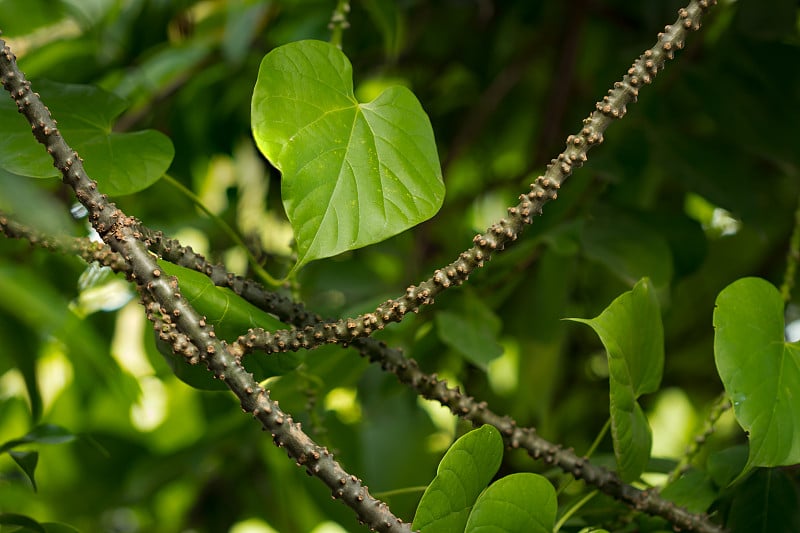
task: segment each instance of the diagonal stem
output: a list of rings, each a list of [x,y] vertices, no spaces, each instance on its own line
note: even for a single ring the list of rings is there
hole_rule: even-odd
[[[372,312],[331,322],[319,322],[299,328],[269,332],[259,328],[252,329],[232,344],[231,348],[235,354],[241,356],[257,350],[271,353],[309,349],[327,343],[340,343],[346,345],[357,339],[370,336],[374,331],[383,329],[389,323],[402,321],[409,312],[417,313],[421,307],[432,304],[436,296],[449,288],[460,285],[476,270],[517,239],[532,220],[533,216],[541,214],[543,205],[558,198],[558,191],[570,175],[587,161],[589,150],[603,142],[603,134],[610,124],[627,113],[627,105],[636,102],[641,87],[651,84],[656,75],[664,68],[666,61],[672,59],[675,51],[683,48],[688,33],[699,29],[702,16],[716,0],[691,0],[688,6],[679,10],[677,21],[658,34],[658,42],[641,55],[601,101],[596,104],[595,109],[583,122],[583,126],[576,134],[568,136],[565,149],[547,165],[545,173],[534,180],[528,192],[520,195],[518,205],[508,208],[508,216],[492,224],[485,232],[474,237],[472,247],[462,253],[451,263],[435,271],[432,276],[418,285],[410,285],[402,296],[382,303]]]
[[[341,500],[354,509],[360,520],[379,531],[410,531],[410,527],[392,514],[387,505],[371,496],[361,480],[343,470],[327,449],[316,444],[287,413],[283,412],[240,362],[216,336],[214,330],[181,295],[177,280],[162,273],[137,227],[138,221],[126,215],[98,191],[96,182],[88,177],[78,154],[66,143],[49,112],[17,66],[15,57],[4,40],[0,39],[0,80],[30,124],[34,138],[44,146],[62,175],[63,182],[73,189],[79,201],[87,208],[92,225],[111,250],[123,258],[128,267],[126,275],[137,287],[148,316],[164,341],[169,342],[175,352],[181,354],[191,363],[203,362],[216,377],[224,382],[239,399],[244,411],[252,414],[272,436],[276,445],[286,449],[290,457],[331,488],[333,497]]]

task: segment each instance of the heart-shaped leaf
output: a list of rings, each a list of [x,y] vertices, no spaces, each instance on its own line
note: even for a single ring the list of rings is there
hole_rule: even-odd
[[[414,530],[425,532],[463,531],[469,517],[470,510],[481,492],[487,485],[499,468],[503,453],[502,439],[497,429],[492,426],[485,425],[466,434],[457,440],[447,452],[439,464],[436,477],[427,488],[418,506],[412,526]]]
[[[553,531],[557,510],[557,499],[554,487],[547,479],[540,475],[529,473],[516,473],[501,478],[488,487],[478,498],[471,512],[464,533],[492,532],[503,533],[549,533]]]
[[[58,122],[59,130],[65,139],[82,157],[88,175],[97,181],[102,192],[114,196],[130,194],[146,188],[162,177],[171,163],[175,149],[168,137],[156,131],[148,130],[131,133],[115,133],[111,131],[111,123],[125,108],[125,102],[114,95],[96,87],[84,85],[70,85],[38,80],[33,86]],[[31,134],[25,118],[20,115],[13,100],[0,98],[0,168],[21,176],[44,178],[57,176],[58,172],[53,166],[52,160]]]
[[[586,324],[594,329],[607,351],[609,365],[611,429],[619,476],[626,481],[634,481],[644,471],[650,456],[652,436],[648,422],[636,399],[642,394],[655,392],[660,384],[664,362],[663,329],[658,301],[655,294],[655,290],[648,278],[643,278],[629,291],[618,297],[595,319],[568,319]]]
[[[736,281],[721,291],[717,298],[714,316],[715,337],[714,348],[716,365],[727,395],[732,400],[735,417],[743,429],[749,433],[749,455],[747,463],[739,478],[755,467],[789,465],[800,462],[800,347],[800,343],[787,343],[784,337],[783,301],[777,289],[767,281],[757,278],[745,278]]]
[[[301,41],[278,47],[263,58],[253,95],[251,120],[254,138],[260,150],[282,174],[282,200],[295,234],[298,250],[297,269],[308,262],[385,240],[433,216],[441,206],[445,193],[431,124],[415,96],[405,87],[390,87],[371,102],[361,104],[354,96],[351,63],[337,47],[320,41]]]
[[[205,316],[208,323],[214,326],[217,337],[231,342],[251,328],[259,327],[269,331],[281,330],[289,327],[273,316],[254,306],[229,289],[216,286],[206,275],[159,259],[159,265],[167,274],[178,278],[181,293],[187,300],[201,315]],[[193,387],[205,390],[219,390],[228,389],[225,385],[214,379],[212,374],[203,367],[188,365],[181,356],[174,354],[166,343],[158,342],[157,346],[178,378]],[[295,352],[268,354],[257,352],[245,358],[244,363],[248,370],[253,373],[257,380],[290,372],[302,361],[302,355]]]

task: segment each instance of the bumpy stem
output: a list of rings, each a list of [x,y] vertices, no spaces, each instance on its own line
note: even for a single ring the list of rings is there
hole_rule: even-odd
[[[432,303],[433,297],[449,287],[463,283],[472,271],[516,238],[547,201],[557,198],[557,191],[573,170],[585,162],[588,149],[602,141],[602,133],[614,119],[624,115],[627,103],[635,101],[640,85],[649,83],[677,47],[681,49],[686,32],[699,29],[699,17],[713,2],[693,2],[685,9],[680,10],[678,22],[659,35],[659,43],[641,56],[585,121],[580,134],[568,137],[566,150],[548,165],[546,172],[531,185],[531,192],[520,196],[520,204],[509,209],[509,217],[491,226],[484,235],[476,236],[473,247],[448,266],[435,272],[433,277],[416,287],[410,287],[404,297],[384,303],[373,313],[336,322],[325,322],[289,299],[264,290],[258,284],[228,274],[222,267],[211,265],[190,249],[138,225],[133,225],[151,249],[170,261],[205,272],[219,285],[229,286],[252,302],[299,328],[269,335],[261,349],[280,351],[314,346],[326,342],[352,342],[362,354],[396,374],[401,381],[416,389],[425,397],[437,400],[458,415],[477,425],[489,423],[501,430],[507,446],[524,449],[533,457],[554,464],[639,510],[663,517],[678,527],[705,532],[724,531],[704,516],[690,513],[661,498],[654,492],[642,491],[621,482],[617,476],[538,436],[533,428],[519,428],[511,418],[497,415],[489,410],[485,402],[478,402],[434,376],[424,374],[414,361],[366,336],[386,323],[401,320],[408,310],[415,311],[422,305]],[[170,314],[145,296],[149,314],[162,330],[162,334],[180,350],[185,346],[189,358],[200,357],[177,327],[171,324]],[[238,340],[242,351],[232,350],[233,356],[248,351],[256,344],[255,336],[267,333],[255,330]]]
[[[73,189],[79,201],[86,207],[93,227],[112,251],[120,255],[128,266],[126,273],[129,280],[135,283],[147,310],[147,316],[154,324],[162,340],[170,343],[174,351],[193,363],[202,362],[240,398],[243,410],[252,414],[272,436],[276,445],[285,448],[290,456],[311,474],[319,478],[330,487],[334,498],[340,499],[355,510],[360,520],[379,531],[410,531],[409,526],[393,515],[386,504],[372,497],[359,479],[343,470],[328,450],[314,443],[288,414],[284,413],[239,361],[216,336],[214,330],[181,295],[177,280],[163,274],[145,245],[138,221],[126,215],[97,190],[97,184],[86,175],[81,159],[64,140],[49,112],[17,66],[16,59],[4,40],[0,39],[0,80],[30,124],[35,138],[44,146],[62,175],[63,181]]]
[[[690,513],[659,497],[657,493],[641,491],[622,482],[615,474],[593,464],[585,457],[577,457],[571,450],[565,449],[538,436],[534,428],[520,428],[512,418],[498,415],[490,410],[485,402],[480,402],[452,387],[435,375],[424,373],[415,360],[405,357],[400,350],[391,348],[371,337],[353,341],[353,346],[371,362],[380,364],[384,370],[394,373],[400,382],[415,390],[423,397],[437,401],[450,409],[453,414],[471,422],[475,427],[489,423],[500,430],[507,447],[523,449],[533,458],[552,464],[643,512],[662,517],[679,527],[702,532],[717,533],[724,531],[705,516]],[[277,315],[283,321],[301,325],[314,318],[300,304],[270,293],[257,284],[224,272],[223,267],[209,264],[203,257],[182,246],[176,240],[169,240],[169,252],[174,262],[201,272],[211,272],[218,285],[232,287],[244,297],[255,296],[251,303]],[[124,272],[128,267],[118,254],[109,251],[107,246],[84,239],[55,239],[43,236],[0,213],[0,231],[11,237],[28,239],[32,244],[63,253],[75,253],[88,261],[96,261]],[[177,332],[168,315],[163,315],[153,302],[148,301],[149,315],[163,339],[170,342],[191,359],[200,357],[187,338]],[[152,237],[157,233],[140,227],[140,231]],[[266,302],[278,302],[278,306],[270,307]],[[149,241],[163,244],[165,240]]]
[[[716,429],[716,425],[722,415],[727,411],[731,409],[732,405],[726,393],[722,392],[713,403],[706,419],[702,430],[687,447],[685,453],[673,471],[669,475],[667,484],[675,482],[688,468],[703,446]]]
[[[63,237],[55,237],[43,234],[18,222],[4,212],[0,211],[0,232],[11,238],[27,240],[31,245],[38,246],[44,249],[61,253],[76,255],[88,263],[97,262],[102,265],[110,267],[116,272],[126,273],[130,269],[128,263],[118,254],[102,243],[91,241],[87,238]]]
[[[408,287],[403,296],[383,302],[374,311],[357,317],[313,324],[300,328],[270,332],[256,328],[241,336],[231,347],[238,356],[258,350],[270,353],[312,348],[325,343],[350,343],[359,338],[367,337],[389,323],[401,321],[408,312],[418,312],[421,306],[432,304],[436,296],[448,288],[460,285],[469,278],[470,274],[518,238],[526,226],[532,223],[532,216],[541,214],[544,205],[557,198],[559,189],[572,172],[586,163],[588,151],[603,142],[603,133],[614,120],[621,118],[626,114],[627,105],[635,102],[642,87],[651,83],[668,60],[673,58],[675,51],[683,48],[687,34],[700,28],[700,18],[716,0],[692,0],[686,8],[680,9],[677,21],[658,34],[658,42],[638,58],[623,77],[596,106],[577,133],[568,137],[565,150],[549,163],[544,174],[538,177],[530,186],[530,192],[520,195],[518,205],[508,208],[508,216],[491,225],[484,233],[474,236],[473,246],[448,265],[435,271],[433,276],[419,284]]]
[[[665,518],[677,528],[705,533],[722,533],[725,529],[713,523],[706,515],[692,513],[659,496],[657,491],[641,490],[623,482],[615,473],[591,463],[588,458],[577,456],[572,449],[566,449],[539,436],[534,428],[520,428],[511,417],[498,415],[490,410],[486,402],[479,402],[435,376],[421,371],[416,361],[405,357],[399,350],[390,348],[374,339],[360,339],[353,343],[370,360],[381,364],[382,368],[395,374],[400,381],[415,389],[426,398],[438,401],[456,415],[471,422],[476,427],[486,424],[492,425],[499,430],[507,447],[524,450],[533,458],[554,465],[630,506],[636,510]]]
[[[328,27],[332,31],[330,42],[341,50],[342,47],[342,39],[343,31],[349,27],[347,16],[350,11],[350,5],[349,0],[338,0],[337,5],[332,14]]]

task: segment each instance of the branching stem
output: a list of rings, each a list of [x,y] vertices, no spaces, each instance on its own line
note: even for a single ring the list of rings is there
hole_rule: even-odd
[[[519,204],[508,208],[508,216],[492,224],[485,232],[474,237],[473,246],[448,265],[436,270],[431,277],[419,284],[408,287],[403,295],[380,304],[374,311],[357,317],[313,324],[300,328],[271,332],[256,328],[241,336],[232,346],[235,354],[242,356],[257,350],[271,353],[309,349],[327,343],[350,344],[356,339],[365,337],[393,322],[399,322],[410,312],[418,312],[420,307],[432,304],[436,296],[449,288],[460,285],[467,280],[472,272],[481,267],[497,253],[516,240],[535,215],[541,214],[544,205],[557,197],[562,185],[575,169],[580,168],[587,160],[589,150],[603,142],[603,133],[614,120],[622,118],[627,113],[627,105],[636,102],[641,88],[652,83],[655,77],[674,56],[675,51],[683,48],[688,32],[700,29],[700,18],[716,0],[692,0],[687,7],[679,10],[678,20],[659,34],[657,43],[641,55],[601,101],[595,105],[595,109],[583,122],[583,126],[576,134],[568,136],[565,150],[549,163],[544,174],[536,178],[530,186],[530,192],[519,195]]]
[[[170,344],[175,352],[184,356],[189,363],[203,362],[215,377],[223,381],[239,399],[244,411],[252,414],[272,436],[276,445],[286,449],[289,455],[310,474],[319,478],[331,489],[333,497],[341,500],[353,509],[361,520],[377,531],[410,531],[410,527],[392,514],[387,505],[371,496],[361,480],[343,470],[327,449],[316,444],[287,413],[283,412],[239,361],[216,336],[214,329],[181,295],[177,279],[164,275],[144,241],[139,222],[126,215],[98,191],[96,183],[85,172],[81,158],[65,141],[47,109],[17,66],[16,59],[4,40],[0,39],[0,80],[30,124],[34,136],[50,154],[65,183],[73,189],[78,199],[87,210],[91,224],[111,250],[121,256],[128,266],[126,276],[137,286],[148,317],[154,325],[161,339]]]
[[[399,322],[409,311],[416,312],[420,306],[431,304],[438,294],[467,280],[470,274],[515,240],[548,201],[555,199],[563,182],[586,161],[589,148],[603,141],[603,133],[613,120],[624,116],[627,104],[635,102],[640,88],[650,83],[676,49],[682,48],[687,32],[700,28],[700,17],[715,1],[693,0],[679,12],[678,20],[659,34],[659,42],[641,56],[588,117],[579,133],[568,137],[566,149],[549,164],[544,174],[538,177],[509,214],[473,239],[474,246],[420,285],[408,287],[404,296],[381,304],[374,313],[327,323],[287,298],[268,292],[256,283],[233,276],[176,242],[148,229],[120,211],[96,190],[96,184],[86,176],[80,158],[66,145],[46,109],[25,80],[5,42],[0,39],[0,78],[32,126],[33,135],[46,147],[63,176],[87,210],[92,224],[115,255],[123,260],[129,279],[136,283],[149,317],[162,338],[190,362],[202,362],[239,397],[244,410],[253,414],[272,435],[275,442],[310,473],[319,477],[370,526],[381,531],[407,531],[409,527],[391,514],[384,503],[374,499],[359,480],[343,471],[327,450],[316,445],[240,364],[239,356],[256,349],[273,352],[310,348],[327,342],[352,343],[365,356],[378,363],[426,398],[438,400],[454,413],[478,426],[487,423],[498,427],[508,447],[525,449],[532,457],[557,466],[636,509],[666,518],[676,527],[698,531],[718,533],[724,530],[703,516],[692,514],[659,497],[656,492],[642,491],[622,482],[616,475],[538,436],[533,428],[519,428],[512,419],[492,413],[485,402],[478,402],[434,376],[422,373],[415,361],[367,336],[391,322]],[[168,260],[206,273],[216,284],[228,286],[258,306],[295,325],[296,329],[271,333],[253,329],[229,347],[217,339],[212,329],[181,296],[176,279],[161,275],[151,251]],[[0,217],[0,229],[9,234],[17,230]],[[337,9],[348,4],[340,1]]]

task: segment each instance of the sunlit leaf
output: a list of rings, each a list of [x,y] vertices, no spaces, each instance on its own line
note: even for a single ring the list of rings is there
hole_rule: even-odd
[[[637,283],[634,288],[618,297],[595,319],[569,319],[578,322],[585,323],[594,329],[607,351],[609,366],[611,430],[619,474],[624,481],[634,481],[644,471],[650,455],[652,436],[648,422],[637,400],[640,395],[655,392],[659,387],[663,371],[664,355],[663,329],[658,301],[655,294],[655,290],[649,279],[645,278]]]
[[[717,298],[714,319],[715,334],[714,347],[716,365],[727,394],[731,400],[737,421],[749,435],[749,457],[741,476],[754,467],[788,465],[800,463],[800,402],[797,395],[800,390],[800,343],[787,343],[784,338],[783,301],[777,289],[767,281],[757,278],[745,278],[736,281],[724,289]]]
[[[556,493],[552,484],[542,476],[530,473],[517,473],[503,477],[488,487],[478,498],[470,514],[464,532],[469,533],[487,532],[496,533],[549,533],[553,531],[557,509]]]
[[[84,165],[89,176],[96,180],[100,189],[108,195],[125,195],[145,189],[163,176],[172,161],[174,149],[169,138],[157,131],[149,130],[127,133],[111,132],[112,121],[125,109],[125,102],[112,94],[92,86],[59,84],[42,80],[34,82],[34,89],[38,92],[58,123],[59,130],[65,139],[84,159]],[[31,134],[30,127],[10,98],[0,99],[0,168],[17,175],[39,178],[53,177],[58,175],[51,158]]]
[[[439,465],[436,476],[424,493],[416,512],[412,528],[424,532],[463,531],[468,519],[470,511],[480,493],[487,485],[499,468],[503,453],[503,444],[499,432],[492,426],[485,425],[480,428],[467,433],[456,441],[446,453]]]
[[[282,174],[282,201],[295,233],[298,249],[298,268],[308,262],[385,240],[433,216],[441,206],[444,196],[444,187],[430,121],[414,95],[404,87],[390,87],[372,102],[361,103],[354,97],[351,64],[341,51],[333,45],[317,41],[300,41],[277,48],[263,58],[252,100],[252,129],[258,148]]]

